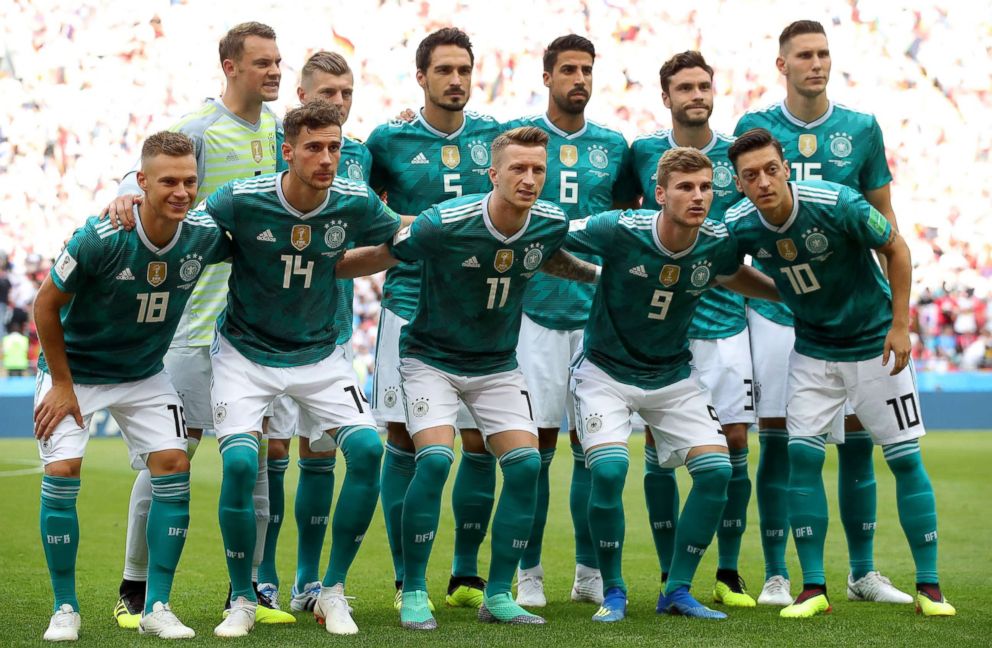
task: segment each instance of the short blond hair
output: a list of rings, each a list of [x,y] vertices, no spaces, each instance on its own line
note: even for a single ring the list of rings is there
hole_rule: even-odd
[[[186,135],[180,132],[162,131],[149,136],[143,144],[141,152],[142,165],[157,155],[166,155],[172,157],[195,156],[195,150],[192,140]]]
[[[711,160],[704,154],[694,147],[675,147],[665,152],[659,161],[657,168],[657,182],[658,186],[666,187],[670,177],[674,172],[686,173],[713,168]]]
[[[314,72],[321,72],[337,76],[339,76],[353,72],[344,57],[340,54],[336,52],[324,51],[319,51],[312,55],[306,62],[302,69],[301,78],[306,81]]]
[[[509,146],[514,145],[529,146],[546,148],[549,142],[549,136],[545,131],[536,127],[528,126],[526,127],[518,127],[502,133],[494,139],[491,145],[491,151],[493,160]]]

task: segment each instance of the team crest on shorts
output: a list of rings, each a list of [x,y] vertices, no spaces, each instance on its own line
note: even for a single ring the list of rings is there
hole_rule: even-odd
[[[181,260],[181,264],[179,272],[180,278],[185,282],[193,281],[198,275],[202,268],[202,256],[195,254],[185,255]]]
[[[155,261],[148,264],[146,276],[149,283],[152,287],[157,287],[165,281],[167,276],[167,263],[165,262]]]
[[[422,398],[415,400],[411,407],[411,411],[415,417],[421,418],[427,415],[429,411],[429,404],[426,398]]]
[[[442,147],[441,154],[442,163],[451,170],[457,168],[460,163],[460,152],[458,146],[452,145],[447,145]]]
[[[853,149],[852,141],[848,133],[842,132],[831,134],[830,139],[829,147],[832,154],[839,158],[846,158],[852,153]]]
[[[589,161],[592,166],[598,169],[603,169],[607,167],[609,163],[609,159],[605,148],[600,146],[595,145],[589,148]]]
[[[798,251],[794,242],[790,239],[781,239],[776,242],[776,247],[780,255],[787,261],[794,261],[798,255]]]
[[[690,276],[690,280],[693,286],[700,288],[708,285],[711,275],[711,261],[702,261],[693,264],[693,268]]]
[[[310,225],[303,224],[293,225],[291,233],[291,243],[293,247],[299,251],[302,251],[308,247],[311,241],[311,229]]]
[[[523,265],[526,270],[531,271],[535,270],[541,263],[543,259],[543,245],[539,243],[534,243],[534,244],[527,246],[524,251]]]
[[[662,269],[659,276],[659,280],[664,286],[669,287],[673,286],[678,282],[680,275],[680,268],[678,265],[666,264]]]
[[[215,425],[222,423],[226,419],[227,415],[227,403],[222,402],[215,405],[213,415]]]
[[[514,260],[514,251],[511,249],[502,249],[497,251],[494,261],[494,266],[497,271],[501,273],[505,272],[511,268]]]
[[[805,240],[805,246],[808,251],[813,254],[820,254],[826,251],[829,245],[827,237],[817,228],[813,227],[801,235]]]
[[[339,220],[331,220],[325,227],[324,242],[330,249],[335,249],[343,245],[346,239],[346,230],[347,224]]]
[[[252,157],[255,163],[259,163],[263,160],[264,154],[261,140],[251,140],[251,149]]]
[[[561,145],[559,151],[559,159],[562,164],[568,167],[574,166],[578,160],[578,151],[576,145]]]
[[[385,389],[385,393],[383,397],[383,402],[386,407],[393,407],[396,405],[398,397],[397,396],[397,387],[390,387]]]
[[[808,134],[800,134],[798,142],[798,147],[799,153],[805,157],[810,157],[816,153],[818,147],[817,138],[815,134],[806,133]]]
[[[600,431],[603,425],[602,418],[598,415],[593,414],[585,418],[585,428],[587,433],[594,434]]]

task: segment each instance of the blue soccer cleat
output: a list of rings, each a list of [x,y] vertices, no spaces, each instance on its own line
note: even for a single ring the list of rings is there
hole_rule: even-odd
[[[627,601],[626,593],[619,587],[611,587],[605,593],[603,602],[592,618],[592,621],[608,623],[620,621],[624,619],[626,615]]]
[[[661,614],[678,615],[694,618],[717,620],[726,619],[727,615],[722,612],[710,609],[699,602],[690,594],[688,586],[681,586],[669,595],[663,595],[659,597],[657,612]]]

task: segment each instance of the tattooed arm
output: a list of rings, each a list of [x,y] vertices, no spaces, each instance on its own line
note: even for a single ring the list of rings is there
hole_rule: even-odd
[[[564,279],[589,283],[596,283],[600,268],[594,264],[583,261],[563,250],[559,250],[547,260],[540,270],[541,272]]]

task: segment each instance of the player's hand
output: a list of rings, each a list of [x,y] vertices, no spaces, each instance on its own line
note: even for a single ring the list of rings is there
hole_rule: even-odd
[[[113,229],[118,229],[122,227],[127,231],[133,230],[135,224],[133,213],[133,205],[140,205],[143,201],[143,196],[139,194],[125,194],[116,198],[105,208],[99,213],[99,219],[102,220],[109,217]]]
[[[398,121],[403,121],[408,123],[414,121],[416,114],[413,110],[409,108],[405,108],[399,113],[395,119]]]
[[[68,415],[73,417],[79,427],[83,428],[83,420],[76,396],[71,384],[67,385],[54,385],[34,410],[35,436],[38,440],[44,441],[50,438],[58,424]]]
[[[887,366],[890,358],[890,354],[894,355],[894,364],[890,375],[895,375],[902,371],[909,363],[911,348],[911,343],[908,329],[892,327],[889,331],[885,339],[882,362],[883,366]]]

